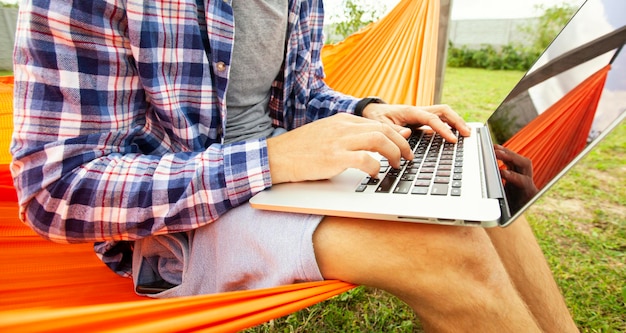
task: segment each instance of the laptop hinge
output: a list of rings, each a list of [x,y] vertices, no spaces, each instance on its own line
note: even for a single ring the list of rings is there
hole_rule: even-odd
[[[492,142],[487,127],[478,128],[478,133],[480,138],[481,148],[481,155],[483,159],[483,165],[485,172],[485,182],[488,198],[503,198],[504,194],[502,190],[502,184],[497,162],[494,151]]]
[[[501,221],[507,221],[510,217],[510,211],[506,199],[502,180],[498,166],[498,164],[490,134],[488,127],[485,126],[478,129],[481,153],[483,160],[483,165],[485,173],[485,184],[488,198],[498,199],[500,204],[501,212]]]

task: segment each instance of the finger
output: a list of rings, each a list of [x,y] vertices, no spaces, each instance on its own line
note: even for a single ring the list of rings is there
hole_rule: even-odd
[[[437,133],[441,135],[446,141],[454,143],[457,142],[457,138],[451,130],[449,126],[445,123],[442,120],[438,115],[430,113],[424,114],[424,119],[421,123],[428,126]]]
[[[404,126],[402,126],[394,124],[389,124],[391,127],[403,137],[407,140],[410,136],[412,132],[412,130],[411,129]]]
[[[449,106],[444,104],[439,105],[435,105],[424,107],[426,111],[435,114],[445,123],[458,130],[462,136],[470,136],[471,132],[464,119]]]
[[[389,119],[373,120],[365,118],[351,116],[348,122],[343,123],[341,128],[343,136],[344,144],[352,150],[366,150],[379,153],[388,158],[392,166],[399,166],[400,161],[400,157],[410,160],[414,158],[413,153],[407,139],[410,135],[411,130],[393,123]],[[399,148],[399,156],[397,151]],[[364,132],[367,135],[363,136]]]
[[[348,151],[366,151],[375,152],[380,154],[388,159],[391,166],[398,168],[400,166],[401,150],[399,146],[382,132],[376,131],[369,131],[345,137],[345,146]]]
[[[412,150],[407,140],[410,134],[410,129],[401,126],[395,125],[391,126],[391,125],[382,124],[381,130],[384,135],[388,138],[399,148],[401,157],[411,161],[414,158]]]
[[[400,155],[406,159],[413,159],[413,154],[410,146],[408,143],[407,139],[410,134],[410,129],[401,126],[395,125],[389,125],[382,122],[379,128],[381,132],[389,139],[400,149]]]
[[[357,134],[367,132],[379,132],[384,134],[398,145],[402,150],[404,146],[408,147],[406,140],[410,134],[410,129],[394,124],[391,120],[387,119],[374,120],[347,114],[337,114],[332,117],[346,117],[343,121],[339,122],[338,130],[341,131],[342,136],[346,136],[352,134]],[[403,155],[409,152],[403,151]]]
[[[380,162],[365,151],[350,151],[345,154],[345,160],[344,162],[347,168],[355,168],[360,170],[366,173],[372,177],[377,177],[380,170]]]
[[[438,133],[449,142],[455,142],[458,140],[449,127],[440,116],[443,112],[440,107],[409,107],[409,112],[405,112],[404,117],[404,122],[408,124],[416,125],[416,124],[429,126],[433,130]]]

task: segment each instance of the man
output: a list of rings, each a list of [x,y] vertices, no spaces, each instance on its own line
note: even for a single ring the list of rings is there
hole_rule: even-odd
[[[456,127],[462,136],[469,134],[462,119],[447,106],[416,107],[379,103],[375,100],[361,100],[332,91],[323,82],[321,59],[323,13],[321,0],[135,1],[88,1],[32,0],[21,3],[15,54],[15,131],[11,148],[14,158],[12,169],[20,200],[21,218],[44,237],[57,242],[96,242],[96,251],[107,265],[122,275],[132,275],[139,294],[167,297],[265,287],[301,281],[336,279],[378,287],[393,293],[412,306],[428,330],[447,331],[465,327],[480,331],[564,331],[576,329],[528,225],[523,220],[504,230],[446,227],[256,211],[246,203],[252,195],[278,183],[329,178],[352,166],[374,175],[380,167],[365,151],[380,152],[396,167],[402,158],[411,159],[405,125],[429,125],[451,142],[457,140],[447,126]]]

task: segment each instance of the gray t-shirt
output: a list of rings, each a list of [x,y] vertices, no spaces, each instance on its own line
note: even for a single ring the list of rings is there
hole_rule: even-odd
[[[235,19],[235,37],[229,84],[226,95],[227,117],[225,143],[253,138],[265,137],[272,133],[271,120],[269,116],[268,105],[271,84],[279,73],[283,62],[288,18],[288,0],[231,0]]]

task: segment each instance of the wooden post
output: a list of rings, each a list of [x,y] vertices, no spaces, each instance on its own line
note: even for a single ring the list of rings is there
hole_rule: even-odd
[[[439,29],[438,34],[437,53],[438,57],[437,64],[437,70],[435,86],[435,90],[434,103],[437,104],[441,102],[444,77],[446,66],[448,39],[448,30],[449,28],[452,0],[439,0],[440,10]]]

